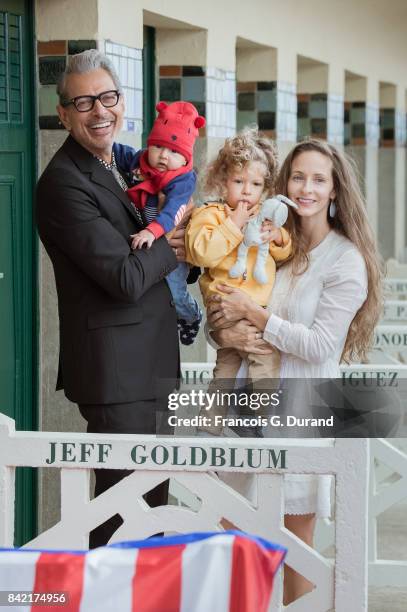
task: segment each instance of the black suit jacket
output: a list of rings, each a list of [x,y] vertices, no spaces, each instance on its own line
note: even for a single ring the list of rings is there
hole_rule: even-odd
[[[179,370],[179,350],[175,308],[164,277],[176,267],[176,259],[164,236],[155,242],[149,250],[130,251],[130,235],[140,229],[132,205],[110,171],[104,168],[92,155],[69,136],[43,173],[38,183],[36,211],[39,234],[53,265],[57,289],[60,326],[60,366],[65,394],[72,401],[82,404],[107,404],[163,397],[172,389]]]

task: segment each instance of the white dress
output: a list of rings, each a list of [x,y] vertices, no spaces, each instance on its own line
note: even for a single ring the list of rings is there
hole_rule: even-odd
[[[350,324],[358,310],[366,299],[368,282],[365,261],[353,243],[333,229],[320,244],[310,252],[310,263],[308,269],[299,276],[293,276],[291,264],[287,264],[278,270],[269,306],[270,316],[262,337],[281,351],[281,361],[280,378],[335,378],[339,376],[339,363]],[[285,513],[290,514],[316,513],[318,517],[331,516],[330,494],[332,481],[331,476],[286,475],[285,480]],[[252,478],[243,474],[239,479],[235,474],[229,484],[251,499],[255,493],[255,484]],[[245,364],[243,363],[237,377],[245,378]]]

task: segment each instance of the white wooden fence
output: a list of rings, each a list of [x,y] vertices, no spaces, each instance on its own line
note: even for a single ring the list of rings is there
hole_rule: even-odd
[[[407,502],[407,440],[398,439],[398,447],[386,440],[380,439],[373,439],[369,441],[371,470],[370,476],[368,510],[369,558],[369,570],[368,575],[369,583],[373,586],[405,587],[407,583],[407,562],[390,559],[379,558],[377,547],[377,518],[385,511],[403,501]],[[341,367],[341,374],[343,378],[355,385],[385,382],[389,385],[396,385],[401,380],[407,378],[407,365],[401,364],[396,359],[390,359],[391,363],[365,364],[358,364]],[[184,382],[192,384],[201,384],[206,382],[210,379],[214,365],[213,363],[185,363],[182,370]],[[335,521],[324,520],[318,523],[316,534],[316,548],[320,551],[328,550],[334,544],[335,536]],[[385,353],[379,359],[384,359]]]
[[[61,521],[27,544],[29,548],[86,548],[89,531],[118,512],[125,520],[111,541],[144,538],[161,531],[169,533],[220,529],[223,517],[241,529],[273,540],[288,547],[287,563],[315,585],[314,590],[285,608],[290,612],[326,612],[333,609],[337,612],[367,611],[367,526],[366,522],[369,466],[367,440],[294,440],[279,442],[235,439],[181,438],[155,438],[151,436],[99,435],[38,432],[15,432],[13,420],[0,414],[0,545],[11,547],[13,540],[14,498],[14,474],[16,466],[61,468]],[[288,473],[331,474],[335,476],[336,517],[335,528],[336,560],[331,561],[303,543],[283,526],[284,496],[282,484],[283,476]],[[179,487],[185,487],[199,502],[199,508],[168,506],[150,508],[142,498],[143,494],[168,478],[177,482]],[[91,468],[135,469],[134,473],[95,499],[89,499],[89,477]],[[257,479],[257,501],[250,501],[220,480],[216,473],[245,472]],[[276,582],[271,608],[274,612],[282,610],[282,576]]]

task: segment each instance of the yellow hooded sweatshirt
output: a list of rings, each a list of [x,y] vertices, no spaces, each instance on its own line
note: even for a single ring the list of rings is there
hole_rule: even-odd
[[[187,261],[205,269],[199,280],[201,290],[205,304],[212,293],[220,293],[216,286],[221,283],[243,290],[248,294],[261,306],[267,306],[275,280],[276,261],[282,261],[288,258],[292,251],[291,239],[287,231],[282,228],[283,246],[278,246],[270,242],[270,256],[266,262],[266,270],[269,280],[268,284],[259,284],[253,277],[253,270],[256,260],[258,247],[250,247],[247,257],[246,277],[230,278],[228,274],[230,268],[236,263],[238,247],[243,239],[243,234],[228,216],[225,205],[221,203],[210,203],[194,210],[187,228],[185,237]]]

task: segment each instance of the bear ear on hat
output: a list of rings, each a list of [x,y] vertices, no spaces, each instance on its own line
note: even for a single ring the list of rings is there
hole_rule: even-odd
[[[168,107],[168,104],[165,102],[161,101],[156,104],[156,110],[159,112],[163,111],[164,109]]]
[[[205,126],[206,122],[205,118],[201,116],[199,116],[195,118],[194,123],[195,127],[199,129],[200,128]]]

